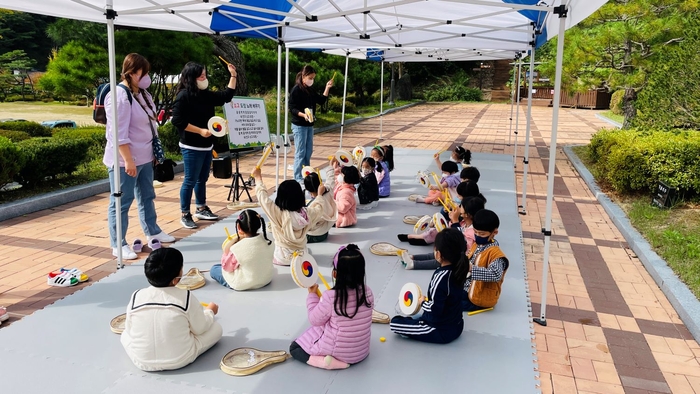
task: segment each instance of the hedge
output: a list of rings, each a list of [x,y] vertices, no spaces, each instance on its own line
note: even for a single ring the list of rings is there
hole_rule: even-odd
[[[179,153],[179,134],[177,128],[170,122],[169,122],[158,128],[158,134],[161,141],[164,149],[166,153]]]
[[[31,187],[40,183],[47,177],[55,177],[61,174],[70,174],[76,170],[78,166],[86,160],[91,141],[85,138],[73,139],[34,138],[16,144],[25,158],[26,162],[15,177],[16,181],[21,183],[24,187]]]
[[[696,195],[700,193],[700,132],[676,130],[670,131],[647,131],[635,129],[625,130],[601,130],[593,136],[590,146],[590,157],[599,176],[617,191],[623,193],[644,191],[649,192],[656,188],[658,181],[663,181],[686,195]]]
[[[14,177],[21,169],[25,160],[19,148],[7,138],[0,136],[0,187],[1,187],[8,183],[12,182]]]
[[[20,131],[28,133],[31,137],[49,137],[52,135],[50,129],[36,122],[24,121],[9,121],[1,123],[2,129],[16,131]]]
[[[27,133],[21,131],[5,130],[0,129],[0,136],[4,137],[15,143],[18,142],[29,139],[32,137]]]
[[[623,115],[623,100],[625,92],[624,88],[616,91],[611,95],[610,108],[613,114],[619,115]]]

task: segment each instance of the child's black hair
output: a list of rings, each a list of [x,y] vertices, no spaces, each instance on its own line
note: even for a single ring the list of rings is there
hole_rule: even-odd
[[[305,189],[311,193],[317,193],[318,189],[320,185],[320,181],[319,177],[317,173],[313,172],[308,175],[304,178],[304,185]]]
[[[305,205],[305,198],[303,190],[297,181],[289,179],[282,182],[278,188],[275,203],[280,209],[295,212],[300,211]]]
[[[388,167],[389,171],[393,171],[394,167],[393,152],[393,145],[387,145],[385,146],[376,146],[372,149],[379,153],[381,157],[381,161],[386,162]],[[381,163],[377,163],[378,165]]]
[[[144,267],[144,271],[148,281],[152,286],[161,288],[164,287],[169,287],[173,280],[180,275],[184,264],[184,257],[180,251],[171,247],[162,247],[151,252],[145,262]]]
[[[465,199],[469,197],[478,197],[482,199],[486,203],[487,201],[485,197],[480,193],[479,189],[478,184],[474,181],[469,180],[469,181],[462,182],[457,186],[456,191],[458,195]]]
[[[250,209],[246,209],[240,213],[236,222],[236,227],[240,226],[240,228],[246,235],[253,236],[258,236],[258,231],[262,228],[264,239],[268,241],[268,245],[270,245],[272,241],[267,238],[265,222],[263,218],[255,211]]]
[[[459,146],[454,149],[455,154],[456,154],[461,162],[466,165],[469,165],[471,160],[471,151]]]
[[[444,161],[441,166],[441,170],[450,174],[454,174],[455,173],[459,170],[457,164],[457,163],[450,161]]]
[[[478,182],[480,177],[480,173],[478,169],[475,167],[470,166],[462,169],[460,176],[461,179],[465,179],[479,183]]]
[[[435,240],[434,249],[440,252],[442,259],[450,262],[453,266],[453,270],[452,277],[453,283],[457,285],[459,289],[462,289],[466,281],[469,270],[469,263],[466,254],[467,244],[463,234],[458,229],[452,228],[446,228],[437,234]]]
[[[339,251],[337,257],[337,261],[334,265],[334,269],[336,273],[335,284],[333,288],[335,291],[334,309],[336,314],[351,318],[357,314],[359,307],[363,304],[368,307],[373,307],[367,298],[365,280],[365,260],[358,246],[350,243],[347,247]],[[349,314],[347,310],[347,303],[351,293],[354,289],[356,300],[356,304],[355,311]]]
[[[343,175],[345,183],[353,185],[360,183],[360,174],[358,169],[354,166],[345,166],[347,167],[342,167],[341,172]]]
[[[371,157],[365,157],[362,162],[361,164],[365,163],[365,162],[372,168],[378,171],[381,171],[381,166],[379,165],[380,166],[376,165],[379,164]]]
[[[485,209],[485,201],[479,197],[466,197],[461,201],[461,205],[467,215],[468,215],[473,219],[476,213],[481,210]]]
[[[500,221],[496,213],[490,210],[484,209],[477,212],[473,219],[473,227],[475,230],[492,232],[496,230],[500,226]]]

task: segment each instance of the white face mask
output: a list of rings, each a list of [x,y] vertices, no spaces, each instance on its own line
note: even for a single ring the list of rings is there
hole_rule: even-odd
[[[444,172],[442,173],[443,177],[447,177],[451,174]]]
[[[314,81],[313,79],[311,80],[306,80],[304,83],[309,87],[311,87],[313,85]]]
[[[338,174],[336,178],[337,183],[341,184],[344,183],[344,175],[342,174]]]
[[[370,175],[368,174],[372,173],[372,170],[371,169],[363,169],[362,172],[363,176]]]
[[[203,79],[205,80],[197,80],[197,85],[198,89],[203,90],[207,89],[208,85],[208,79]]]

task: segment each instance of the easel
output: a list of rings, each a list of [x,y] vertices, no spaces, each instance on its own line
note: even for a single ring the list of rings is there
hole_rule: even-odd
[[[248,190],[253,187],[252,181],[245,181],[240,171],[239,164],[240,152],[252,150],[250,149],[239,149],[230,152],[235,160],[235,171],[232,176],[233,176],[232,181],[230,186],[226,186],[231,189],[230,190],[226,201],[231,200],[232,193],[234,198],[231,202],[238,202],[244,191],[248,197],[249,201],[252,202],[252,198]]]

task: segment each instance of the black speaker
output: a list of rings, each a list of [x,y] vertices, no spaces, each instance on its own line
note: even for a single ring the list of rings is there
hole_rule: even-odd
[[[213,167],[213,177],[221,179],[230,179],[233,173],[232,170],[232,162],[228,152],[225,154],[223,154],[217,158],[213,159],[212,163]]]

